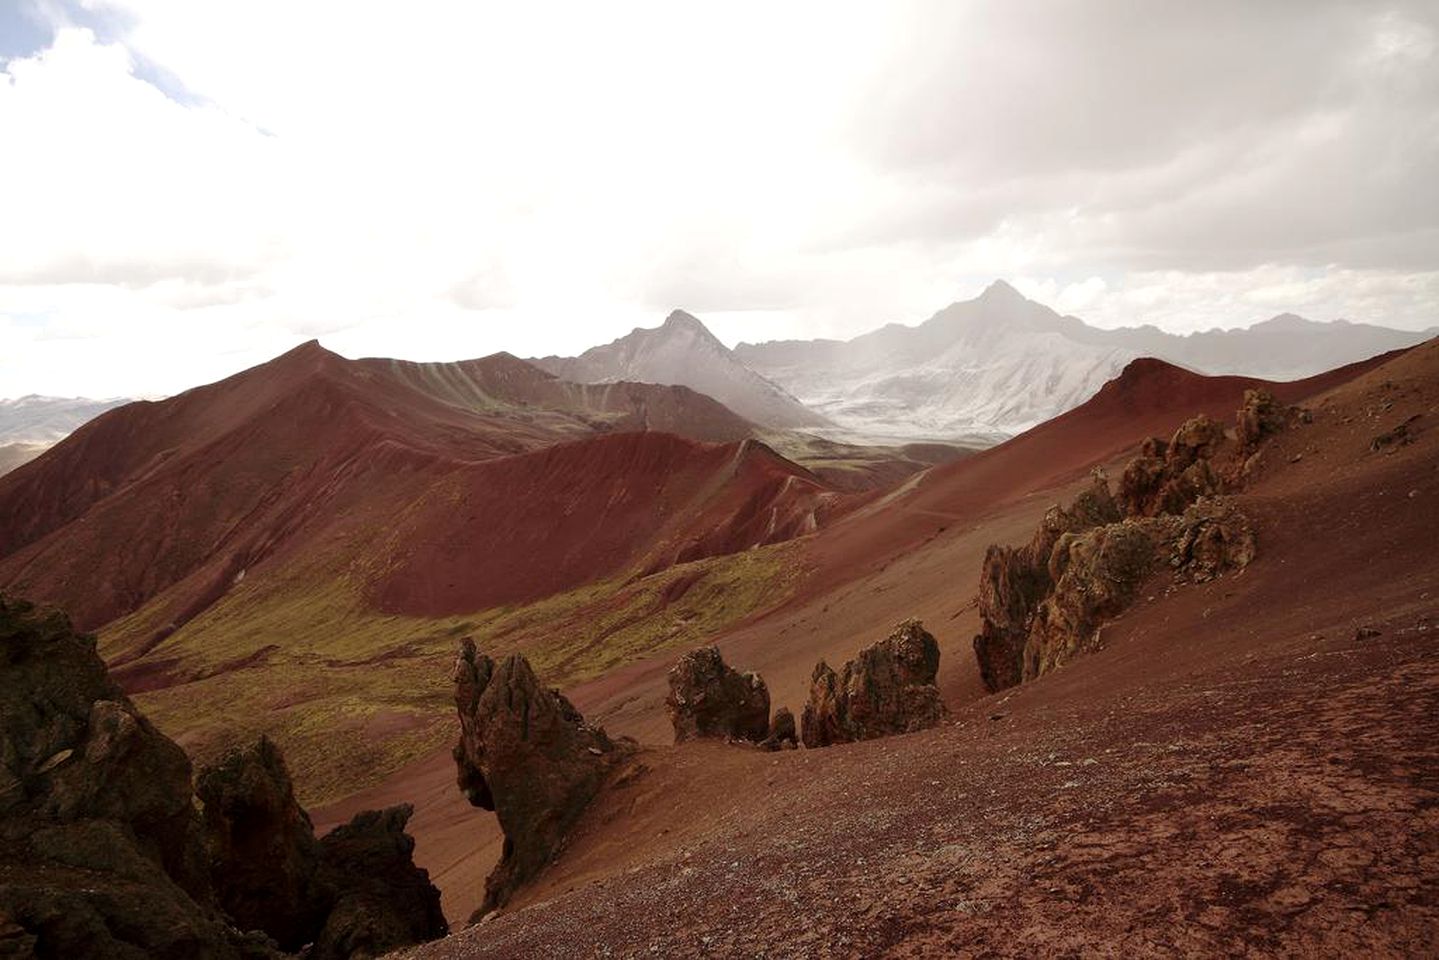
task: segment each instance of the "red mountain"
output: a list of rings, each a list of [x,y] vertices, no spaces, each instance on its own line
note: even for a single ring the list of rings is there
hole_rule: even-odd
[[[346,554],[342,540],[362,529],[394,529],[405,546],[373,568],[375,596],[394,609],[456,609],[535,596],[643,561],[652,566],[790,537],[809,528],[834,499],[809,473],[750,441],[751,425],[714,401],[687,388],[629,383],[583,385],[564,382],[506,354],[451,365],[344,359],[311,342],[259,367],[163,401],[130,404],[99,417],[37,460],[0,479],[0,587],[68,608],[80,626],[94,629],[163,596],[169,631],[186,622],[275,555]],[[441,504],[438,491],[450,491],[459,499]],[[345,555],[352,567],[367,558]]]

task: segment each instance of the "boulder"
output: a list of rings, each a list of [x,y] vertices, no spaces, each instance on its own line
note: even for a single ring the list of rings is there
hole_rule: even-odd
[[[377,957],[401,947],[442,937],[449,931],[441,908],[439,891],[430,883],[427,871],[413,864],[414,839],[404,831],[414,809],[407,804],[376,811],[365,811],[320,839],[321,885],[334,892],[334,900],[308,960],[354,960]]]
[[[1103,471],[1095,470],[1089,487],[1080,493],[1068,509],[1055,504],[1047,512],[1029,544],[1018,548],[990,545],[982,565],[978,601],[982,629],[973,641],[982,681],[991,692],[1020,683],[1024,676],[1024,650],[1034,612],[1053,588],[1049,559],[1061,537],[1120,520],[1121,514]]]
[[[290,775],[278,748],[265,736],[248,748],[231,750],[217,763],[200,771],[195,789],[201,802],[210,855],[210,876],[221,906],[240,928],[262,930],[292,952],[313,941],[323,924],[330,900],[316,879],[321,853],[310,819],[296,800]]]
[[[454,668],[455,699],[462,731],[454,752],[459,787],[473,805],[496,812],[505,837],[501,859],[486,881],[485,896],[472,921],[505,904],[520,886],[536,876],[558,853],[570,829],[605,782],[614,766],[634,750],[632,742],[614,742],[600,729],[587,725],[578,711],[558,691],[541,687],[525,657],[513,653],[498,664],[465,638]]]
[[[804,746],[812,748],[921,730],[938,724],[948,715],[935,683],[939,661],[938,644],[916,619],[901,623],[889,637],[865,648],[838,673],[821,661],[813,672],[810,697],[802,715],[801,733]]]
[[[1055,586],[1036,611],[1024,648],[1022,680],[1031,680],[1097,644],[1098,631],[1103,622],[1127,609],[1153,568],[1155,545],[1143,523],[1128,521],[1098,527],[1080,534],[1065,534],[1052,553],[1050,570]]]
[[[189,762],[181,749],[157,731],[110,679],[90,637],[73,631],[64,615],[40,612],[30,604],[0,597],[0,948],[18,956],[116,958],[259,958],[279,955],[264,938],[238,934],[216,908],[207,877],[199,819],[193,807]]]
[[[751,672],[741,674],[726,664],[717,648],[712,646],[692,651],[682,656],[668,674],[669,693],[664,703],[674,728],[676,743],[691,739],[714,738],[742,740],[758,743],[767,739],[770,725],[770,698],[765,684],[758,674]]]
[[[1282,430],[1293,416],[1303,417],[1302,412],[1283,406],[1267,391],[1260,389],[1245,390],[1243,404],[1236,414],[1236,432],[1242,453],[1246,455],[1254,452],[1265,438]]]
[[[427,872],[413,864],[414,841],[403,830],[413,811],[409,805],[362,812],[318,841],[309,816],[296,800],[292,781],[280,750],[264,736],[248,748],[231,750],[216,764],[201,771],[197,783],[209,849],[212,882],[221,906],[240,928],[262,931],[289,952],[313,944],[309,960],[341,960],[352,957],[368,957],[442,936],[448,931],[439,908],[439,891],[430,884]]]
[[[798,739],[795,719],[793,714],[788,707],[780,707],[775,712],[772,719],[768,735],[762,745],[771,750],[776,750],[797,747]]]

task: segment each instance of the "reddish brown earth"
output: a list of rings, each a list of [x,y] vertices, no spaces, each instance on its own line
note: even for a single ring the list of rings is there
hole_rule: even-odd
[[[504,914],[420,952],[418,956],[913,956],[1121,954],[1427,955],[1439,948],[1439,649],[1439,566],[1431,547],[1439,522],[1439,355],[1437,343],[1275,391],[1314,410],[1314,421],[1276,439],[1240,504],[1258,524],[1260,556],[1243,574],[1192,587],[1153,582],[1138,605],[1105,629],[1105,648],[1035,682],[986,698],[969,650],[980,561],[988,542],[1022,542],[1047,505],[1068,495],[1095,462],[1115,467],[1145,433],[1165,434],[1194,411],[1229,418],[1248,380],[1208,392],[1205,380],[1164,366],[1157,389],[1138,370],[1087,405],[1000,448],[933,471],[806,541],[814,570],[792,602],[719,638],[727,662],[763,673],[777,705],[798,706],[817,658],[843,659],[913,614],[941,641],[940,687],[957,721],[937,730],[856,745],[774,754],[704,743],[671,747],[661,705],[668,658],[634,664],[569,692],[584,715],[646,743],[647,776],[600,798],[559,863]],[[455,791],[416,814],[420,863],[431,858],[451,916],[472,903],[492,858],[493,825],[465,812]],[[426,792],[447,779],[446,758],[436,756],[353,802]],[[1372,440],[1408,420],[1412,442],[1371,451]],[[1158,409],[1134,418],[1123,440],[1124,396],[1144,398]]]
[[[757,441],[705,445],[667,434],[629,433],[554,446],[539,452],[469,466],[446,478],[447,496],[431,496],[395,526],[392,536],[404,559],[373,587],[381,610],[432,616],[459,613],[541,598],[640,565],[641,572],[653,572],[678,563],[788,540],[812,532],[850,502]]]
[[[260,575],[279,557],[331,555],[346,569],[362,569],[386,609],[424,612],[440,607],[471,610],[580,584],[644,559],[653,567],[781,540],[812,529],[838,506],[816,477],[747,439],[751,426],[718,404],[681,386],[565,384],[507,355],[453,365],[346,360],[311,343],[258,368],[162,402],[131,404],[99,417],[37,460],[0,479],[0,588],[65,608],[83,629],[96,629],[166,593],[159,641],[209,607],[242,578]],[[453,586],[455,574],[477,559],[489,564],[476,596]],[[403,543],[376,536],[394,524],[407,531]],[[571,538],[537,544],[535,532],[549,530]],[[500,549],[524,531],[523,549]],[[454,506],[467,511],[457,526]],[[355,552],[366,536],[368,555]]]

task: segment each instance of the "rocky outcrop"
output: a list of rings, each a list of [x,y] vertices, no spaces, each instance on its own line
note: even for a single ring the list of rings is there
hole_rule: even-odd
[[[788,707],[780,707],[775,711],[770,726],[769,733],[761,745],[770,750],[777,750],[798,747],[798,739],[795,719],[793,714]]]
[[[1120,478],[1118,499],[1126,517],[1147,517],[1181,512],[1201,496],[1213,495],[1221,490],[1221,479],[1212,467],[1213,456],[1225,442],[1224,428],[1218,423],[1203,415],[1189,420],[1178,429],[1169,442],[1153,437],[1144,442],[1139,456],[1130,461]]]
[[[237,933],[215,906],[207,876],[200,823],[192,802],[190,765],[184,753],[141,715],[107,674],[91,637],[75,633],[62,615],[40,613],[27,603],[0,598],[0,926],[6,929],[3,946],[25,948],[19,956],[68,957],[243,958],[275,955],[264,939]]]
[[[692,651],[682,656],[668,674],[669,691],[665,704],[675,732],[675,742],[705,738],[743,740],[758,743],[767,739],[770,725],[770,697],[764,681],[758,674],[751,672],[741,674],[726,664],[717,648],[712,646]]]
[[[948,714],[935,684],[940,655],[937,642],[916,619],[901,623],[889,637],[865,648],[838,673],[821,661],[812,675],[810,698],[802,713],[801,738],[806,747],[813,748],[922,730],[940,723]]]
[[[320,839],[320,887],[332,893],[332,905],[307,960],[337,960],[378,957],[397,948],[443,936],[448,929],[441,907],[439,891],[431,884],[426,871],[413,865],[414,840],[404,831],[414,809],[406,804],[379,811],[365,811]]]
[[[203,806],[203,818],[211,858],[210,874],[219,904],[240,928],[263,930],[287,950],[294,951],[313,941],[324,921],[329,904],[317,881],[320,851],[310,819],[295,798],[291,778],[279,750],[268,738],[262,737],[250,748],[231,750],[217,763],[199,772],[195,790]]]
[[[1128,521],[1096,527],[1081,534],[1065,534],[1055,546],[1049,562],[1054,587],[1035,612],[1024,647],[1022,679],[1033,679],[1093,645],[1100,625],[1129,606],[1151,570],[1156,545],[1142,523]]]
[[[1028,545],[1018,548],[990,546],[982,568],[978,598],[981,626],[973,645],[983,681],[992,692],[1034,678],[1099,644],[1100,627],[1131,605],[1143,582],[1165,563],[1177,578],[1201,582],[1250,563],[1257,548],[1251,525],[1223,494],[1239,489],[1250,472],[1264,439],[1307,416],[1301,409],[1281,407],[1266,391],[1247,391],[1232,434],[1206,415],[1189,419],[1168,439],[1148,438],[1121,475],[1116,499],[1110,496],[1107,480],[1099,473],[1070,509],[1051,508]]]
[[[982,680],[992,691],[1014,685],[1023,679],[1024,649],[1028,639],[1030,621],[1041,603],[1054,587],[1050,559],[1059,540],[1066,535],[1079,533],[1120,519],[1121,515],[1103,471],[1094,471],[1090,486],[1079,494],[1068,509],[1057,505],[1049,509],[1030,543],[1018,548],[990,545],[982,566],[978,601],[981,618],[981,632],[974,644]]]
[[[1236,434],[1241,453],[1246,457],[1256,451],[1264,439],[1283,430],[1296,419],[1307,420],[1308,413],[1297,408],[1280,405],[1271,394],[1263,390],[1245,390],[1243,405],[1236,415]]]
[[[465,638],[454,668],[455,699],[462,731],[454,752],[459,787],[473,805],[496,812],[505,838],[501,860],[487,879],[484,899],[472,921],[505,904],[520,886],[536,876],[558,853],[571,827],[605,782],[614,765],[634,750],[632,742],[613,742],[601,729],[589,725],[560,692],[542,687],[525,658],[515,653],[498,663],[477,651],[472,639]]]
[[[115,685],[96,652],[93,638],[75,633],[64,617],[0,598],[0,956],[254,960],[280,956],[276,941],[293,950],[317,941],[311,960],[339,960],[371,956],[445,933],[437,892],[414,865],[402,829],[409,808],[362,816],[317,844],[308,817],[296,802],[282,757],[267,739],[200,774],[203,817],[196,809],[189,762],[182,750],[153,727]],[[344,839],[376,832],[368,817],[384,825],[370,847],[388,852],[360,870]],[[363,895],[366,919],[340,909]],[[412,910],[427,887],[431,913]]]
[[[240,928],[261,930],[289,952],[313,943],[309,960],[333,960],[371,956],[444,935],[448,930],[439,908],[439,895],[424,870],[413,865],[413,840],[402,831],[413,810],[407,805],[363,813],[318,841],[309,817],[295,798],[292,780],[279,749],[265,736],[247,748],[231,750],[216,764],[201,771],[197,781],[210,857],[211,880],[220,905]]]

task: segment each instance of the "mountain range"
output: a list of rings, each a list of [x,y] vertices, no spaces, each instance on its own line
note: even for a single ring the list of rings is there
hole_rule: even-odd
[[[1250,376],[1279,381],[1294,380],[1425,340],[1436,331],[1413,332],[1345,322],[1319,323],[1286,314],[1248,328],[1178,336],[1151,327],[1098,329],[1026,298],[1004,281],[996,281],[976,299],[952,304],[917,326],[891,324],[850,340],[796,340],[738,344],[733,356],[836,424],[845,438],[877,442],[895,439],[970,440],[977,436],[997,439],[1019,433],[1078,405],[1138,357],[1154,357],[1205,374]]]
[[[126,398],[99,400],[29,395],[13,399],[0,399],[0,444],[22,443],[31,444],[50,444],[62,439],[78,427],[103,412],[129,402]]]
[[[481,902],[483,876],[513,848],[506,789],[551,783],[547,761],[491,783],[496,819],[455,786],[456,650],[481,651],[501,676],[534,676],[484,699],[514,712],[515,744],[552,709],[636,754],[576,817],[560,857],[545,862],[501,915],[439,947],[464,957],[558,954],[596,934],[625,954],[650,954],[654,889],[669,883],[687,912],[674,955],[753,954],[762,941],[787,955],[821,954],[831,933],[873,956],[912,940],[918,954],[989,953],[1014,929],[1062,925],[1071,892],[1093,877],[1094,843],[1140,858],[1096,896],[1105,937],[1143,928],[1191,945],[1192,919],[1169,898],[1174,887],[1243,892],[1207,851],[1233,848],[1277,877],[1252,902],[1318,863],[1335,879],[1333,916],[1351,919],[1371,860],[1324,862],[1312,822],[1356,790],[1376,803],[1327,831],[1379,838],[1386,891],[1423,889],[1424,836],[1392,811],[1423,801],[1400,758],[1433,751],[1432,664],[1433,565],[1437,341],[1285,383],[1203,374],[1157,358],[1133,359],[1070,410],[1009,440],[963,456],[921,444],[885,454],[758,422],[687,386],[622,381],[577,384],[507,354],[451,363],[342,358],[313,341],[223,381],[105,412],[0,480],[0,591],[66,609],[149,719],[201,764],[265,735],[283,748],[296,793],[323,829],[370,810],[413,803],[413,850],[457,922]],[[806,715],[849,688],[826,663],[859,682],[879,638],[918,619],[934,643],[925,690],[956,721],[876,742],[768,751],[722,741],[672,744],[676,658],[711,644],[775,705]],[[1080,606],[1114,603],[1061,668],[992,696],[974,643],[1000,595],[1048,582],[1018,565],[1111,476],[1121,501],[1158,484],[1173,494],[1220,476],[1182,460],[1214,444],[1238,445],[1248,423],[1260,439],[1222,467],[1226,495],[1168,513],[1065,534],[1043,558]],[[1003,330],[1055,350],[1053,383],[994,382],[996,410],[1013,417],[1080,390],[1117,348],[1103,342],[1071,378],[1058,357],[1082,335],[999,287],[924,327],[890,329],[893,364],[956,348],[1007,358]],[[724,370],[753,397],[787,396],[688,318],[628,337],[627,356],[665,357],[679,372]],[[1166,538],[1126,609],[1102,575],[1145,529]],[[1243,530],[1210,509],[1244,512],[1258,549],[1240,575],[1172,566],[1244,547]],[[1220,920],[1226,941],[1256,928],[1283,939],[1292,919],[1286,902]],[[984,923],[934,890],[967,891],[979,869],[1004,924]],[[21,771],[35,782],[68,756],[49,743]],[[843,904],[874,889],[888,891],[884,915],[856,915]],[[1254,827],[1260,815],[1296,818],[1281,842]],[[792,876],[810,877],[824,896],[786,898]],[[1191,828],[1173,834],[1155,812],[1185,811]],[[737,902],[755,922],[727,941]],[[941,940],[927,940],[934,910],[949,910]],[[1325,794],[1295,806],[1296,781]],[[1034,810],[1055,819],[1036,843]]]

